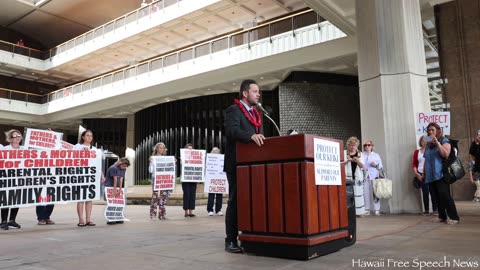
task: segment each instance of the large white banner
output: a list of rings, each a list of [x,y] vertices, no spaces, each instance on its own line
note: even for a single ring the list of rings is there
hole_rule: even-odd
[[[173,190],[175,186],[175,160],[174,156],[153,156],[153,166],[154,164],[153,181],[154,181],[153,186],[154,191],[163,190]]]
[[[421,112],[416,114],[416,134],[418,135],[422,135],[427,134],[427,129],[426,129],[429,123],[433,122],[438,124],[442,130],[443,134],[446,135],[450,135],[450,112]]]
[[[221,193],[228,194],[229,187],[226,175],[227,174],[223,171],[224,167],[224,154],[217,154],[207,153],[206,158],[206,170],[205,179],[204,192],[209,193]]]
[[[100,150],[41,150],[37,149],[23,150],[10,150],[0,149],[0,208],[9,207],[24,207],[28,206],[72,202],[88,201],[100,199],[101,165],[101,159],[102,155]]]
[[[340,144],[337,142],[314,138],[314,157],[315,177],[315,181],[316,185],[341,185],[342,183],[341,175],[340,152]]]
[[[61,149],[62,145],[62,141],[63,133],[56,132],[48,130],[41,130],[37,129],[27,128],[25,133],[24,146],[30,149]]]
[[[206,151],[204,150],[198,150],[180,149],[181,163],[181,182],[204,182],[205,157]]]
[[[107,204],[105,210],[104,215],[107,221],[112,222],[118,221],[122,221],[126,220],[124,213],[126,203],[125,194],[125,190],[123,187],[118,194],[113,194],[113,187],[105,187],[105,191]]]

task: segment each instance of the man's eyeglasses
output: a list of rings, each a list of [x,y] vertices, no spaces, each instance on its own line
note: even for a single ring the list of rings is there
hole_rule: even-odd
[[[20,138],[21,140],[22,136],[23,135],[12,135],[12,138]]]
[[[369,146],[368,147],[373,146],[370,144],[364,144],[364,148],[365,147]]]

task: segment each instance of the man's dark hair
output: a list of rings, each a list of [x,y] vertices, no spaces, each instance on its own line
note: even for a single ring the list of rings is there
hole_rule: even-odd
[[[239,97],[239,99],[242,99],[243,95],[241,94],[245,91],[248,91],[250,89],[250,85],[252,84],[256,84],[258,85],[256,81],[251,79],[247,79],[243,81],[242,82],[240,86]]]

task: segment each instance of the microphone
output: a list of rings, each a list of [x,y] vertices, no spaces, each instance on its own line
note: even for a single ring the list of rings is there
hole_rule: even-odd
[[[261,103],[259,101],[256,105],[256,107],[260,109],[262,112],[268,116],[269,114],[263,107]]]
[[[280,137],[281,135],[280,130],[278,126],[275,122],[269,115],[267,111],[263,108],[261,103],[259,101],[256,105],[257,108],[261,110],[264,114],[264,116],[272,122],[276,129],[279,135]]]

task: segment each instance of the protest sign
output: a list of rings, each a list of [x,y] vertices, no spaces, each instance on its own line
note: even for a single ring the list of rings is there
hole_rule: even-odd
[[[217,154],[207,153],[206,158],[206,168],[205,181],[204,192],[209,193],[221,193],[228,194],[229,189],[226,174],[223,170],[224,166],[224,154]]]
[[[101,165],[101,151],[97,150],[51,150],[29,149],[20,149],[10,150],[0,149],[0,208],[9,207],[23,207],[39,205],[72,202],[76,202],[96,200],[100,199]]]
[[[61,149],[70,150],[72,150],[74,147],[74,145],[62,140],[61,143]]]
[[[341,173],[340,154],[340,144],[337,142],[314,138],[314,159],[315,177],[315,181],[316,185],[341,185],[342,183]]]
[[[112,187],[105,187],[105,191],[107,204],[105,210],[104,214],[107,221],[112,222],[118,221],[122,221],[126,220],[124,213],[126,203],[125,194],[125,189],[122,188],[119,193],[115,195],[113,194],[114,188]]]
[[[206,150],[198,150],[180,149],[181,161],[181,182],[204,182],[204,178],[205,158]]]
[[[41,130],[37,129],[27,128],[25,133],[24,146],[30,149],[62,149],[62,141],[63,133],[56,132],[48,130]]]
[[[450,135],[450,112],[446,111],[448,112],[423,112],[417,113],[416,118],[416,134],[418,135],[422,135],[427,134],[427,127],[429,123],[433,122],[438,124],[442,130],[443,134],[446,135]]]
[[[175,160],[174,156],[153,156],[153,160],[152,160],[154,168],[153,175],[153,182],[154,180],[153,187],[154,191],[163,190],[173,190],[175,186]]]

